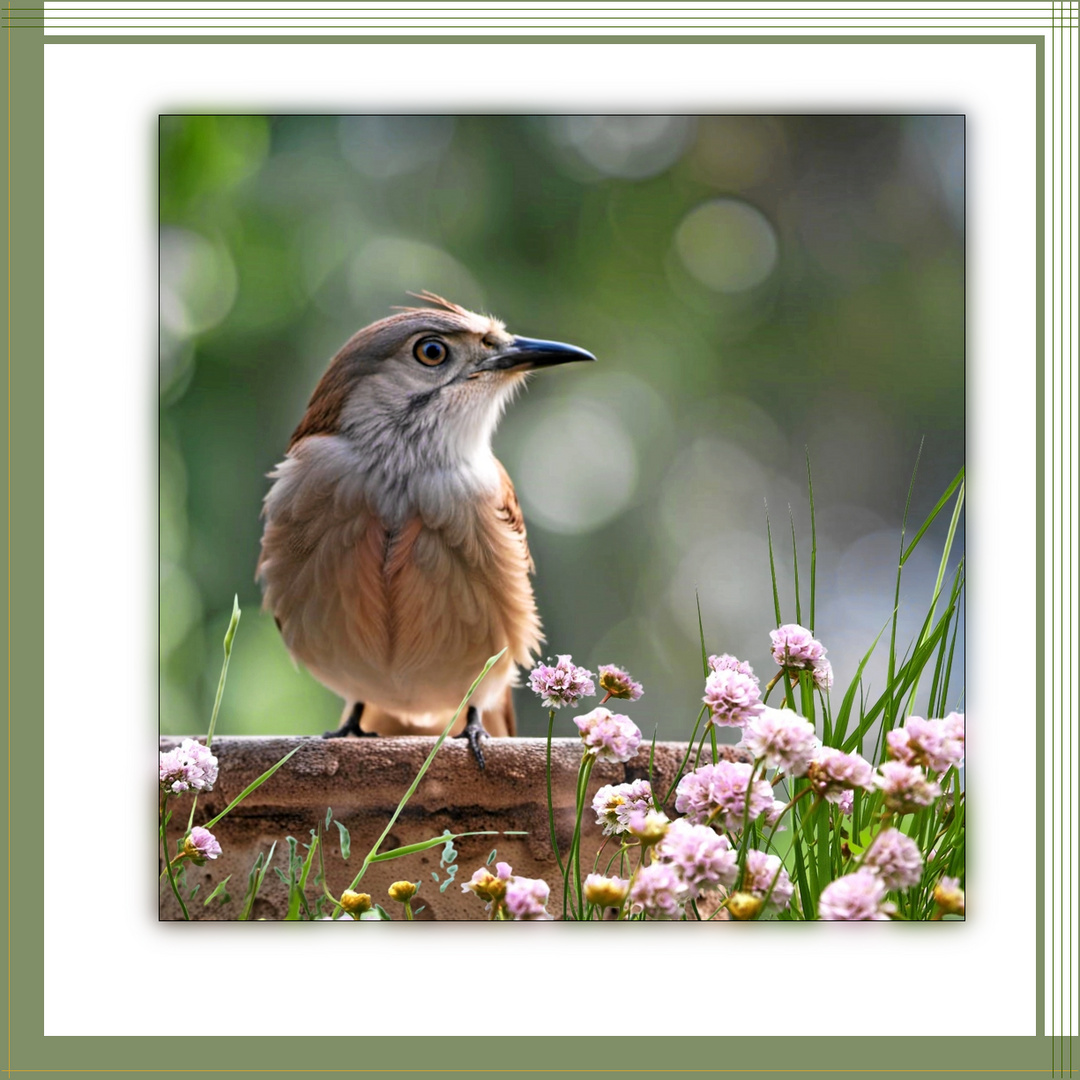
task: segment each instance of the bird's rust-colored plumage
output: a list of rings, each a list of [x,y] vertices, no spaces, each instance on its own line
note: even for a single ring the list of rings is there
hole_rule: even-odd
[[[506,653],[472,698],[490,735],[515,732],[511,693],[520,666],[530,664],[543,640],[529,576],[533,570],[522,513],[509,475],[491,453],[490,438],[503,406],[531,368],[592,357],[573,347],[513,337],[498,320],[475,314],[430,294],[417,294],[438,307],[406,309],[361,330],[344,345],[317,386],[278,468],[264,506],[265,525],[258,571],[265,599],[293,656],[346,701],[346,713],[361,701],[363,730],[385,733],[434,733],[442,729],[486,660],[506,647]]]

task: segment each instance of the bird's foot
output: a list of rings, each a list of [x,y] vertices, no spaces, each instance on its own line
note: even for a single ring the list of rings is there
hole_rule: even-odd
[[[354,706],[345,722],[337,730],[324,732],[322,738],[326,739],[333,738],[341,738],[349,736],[364,737],[375,737],[377,732],[366,732],[361,729],[360,722],[364,708],[364,703],[357,702]]]
[[[485,768],[485,762],[481,747],[481,740],[487,734],[482,724],[478,711],[475,707],[469,706],[467,713],[467,719],[465,729],[454,738],[464,738],[468,740],[472,753],[481,771]]]

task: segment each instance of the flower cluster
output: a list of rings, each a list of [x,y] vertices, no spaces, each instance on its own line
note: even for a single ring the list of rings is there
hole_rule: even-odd
[[[492,917],[503,917],[503,913],[516,921],[542,921],[554,918],[546,909],[550,890],[548,884],[541,879],[533,879],[514,875],[511,866],[505,862],[497,862],[494,875],[486,866],[476,870],[469,881],[462,885],[462,892],[471,892],[486,902],[485,909]]]
[[[651,918],[676,918],[681,914],[683,901],[683,883],[676,868],[669,863],[655,862],[639,868],[630,888],[630,900],[633,909],[642,911]]]
[[[634,680],[627,671],[611,664],[598,666],[600,688],[605,691],[607,698],[615,698],[634,701],[639,699],[643,694],[642,685]]]
[[[195,826],[184,840],[182,850],[184,855],[191,859],[197,865],[203,865],[206,859],[216,859],[222,852],[222,848],[213,834],[205,828],[200,826]]]
[[[918,883],[922,875],[923,859],[916,843],[897,829],[889,828],[878,834],[864,856],[862,867],[876,873],[881,879],[887,890],[905,889]]]
[[[749,663],[741,661],[729,654],[709,655],[707,665],[711,672],[716,672],[722,670],[734,670],[747,676],[754,677],[754,672],[752,667]]]
[[[602,761],[625,762],[630,760],[636,753],[641,741],[641,732],[628,716],[611,713],[607,708],[599,707],[584,715],[573,718],[586,748],[585,752]]]
[[[710,721],[718,726],[743,727],[763,711],[759,683],[756,677],[731,667],[723,667],[711,672],[706,681],[703,701],[709,706]]]
[[[965,741],[964,714],[953,712],[943,719],[925,719],[915,716],[909,717],[902,727],[889,732],[887,736],[888,753],[891,757],[908,765],[919,765],[938,773],[942,773],[952,766],[961,764],[964,756]]]
[[[782,770],[787,775],[796,777],[805,775],[810,762],[820,745],[813,726],[810,722],[787,709],[774,709],[763,706],[763,711],[747,724],[742,742],[753,754],[756,759],[764,759],[768,766]]]
[[[596,695],[592,672],[582,667],[574,665],[570,655],[558,655],[556,665],[538,664],[529,675],[529,687],[541,697],[542,704],[549,709],[557,709],[563,706],[576,706],[582,697]]]
[[[818,919],[825,921],[887,921],[895,911],[895,905],[885,901],[887,889],[881,877],[872,870],[864,868],[833,881],[821,893],[818,903]]]
[[[506,887],[504,902],[506,910],[514,921],[546,921],[554,918],[546,909],[550,890],[548,884],[541,879],[533,879],[522,877],[512,877]]]
[[[748,850],[742,890],[764,899],[768,895],[768,907],[777,910],[783,910],[788,907],[794,891],[794,887],[786,870],[782,868],[780,857],[754,849]]]
[[[846,754],[835,748],[822,746],[817,752],[808,767],[807,776],[816,793],[832,803],[840,803],[846,790],[860,788],[866,791],[872,791],[876,784],[873,767],[857,753]]]
[[[884,807],[890,811],[902,814],[912,813],[932,804],[934,800],[941,796],[942,790],[937,782],[928,780],[921,767],[908,765],[900,761],[893,760],[884,762],[879,768],[880,777],[877,781],[878,788],[882,791]]]
[[[834,682],[831,664],[825,657],[827,650],[812,634],[809,630],[797,624],[785,624],[770,633],[772,644],[772,654],[776,663],[787,672],[811,670],[815,686],[822,690],[829,690]]]
[[[177,748],[159,754],[159,782],[162,790],[176,794],[190,790],[197,791],[210,791],[218,776],[218,760],[207,747],[189,738],[185,738]]]
[[[730,830],[742,830],[745,817],[749,822],[773,808],[774,798],[772,786],[764,779],[755,780],[751,786],[752,766],[746,763],[721,761],[715,764],[706,764],[683,776],[676,789],[676,807],[692,824],[717,824]]]
[[[598,790],[592,800],[592,808],[597,816],[597,824],[601,825],[605,836],[617,835],[626,832],[629,826],[630,817],[635,811],[646,812],[651,804],[652,792],[649,780],[639,779],[631,782],[614,785],[605,785]]]
[[[681,885],[680,897],[682,901],[696,898],[707,889],[722,886],[729,888],[734,884],[738,874],[738,857],[728,840],[707,826],[692,824],[683,818],[671,822],[664,836],[655,849],[655,860],[671,865],[677,872]]]
[[[486,866],[476,870],[469,881],[462,884],[462,892],[472,892],[481,899],[487,901],[487,911],[493,903],[500,903],[506,894],[507,886],[512,876],[512,868],[507,862],[497,862],[495,875],[491,873]]]

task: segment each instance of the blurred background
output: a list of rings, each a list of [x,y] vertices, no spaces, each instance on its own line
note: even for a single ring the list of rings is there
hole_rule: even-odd
[[[765,523],[771,520],[784,621],[795,621],[791,521],[797,537],[804,622],[808,622],[809,540],[806,453],[813,469],[818,551],[816,630],[835,668],[837,702],[874,637],[891,616],[901,520],[921,439],[926,439],[911,504],[909,540],[964,461],[964,122],[962,116],[747,116],[164,116],[160,124],[160,727],[168,734],[205,732],[220,668],[222,639],[235,592],[243,610],[218,732],[312,734],[337,725],[342,703],[291,662],[253,582],[267,480],[329,359],[352,333],[424,288],[503,319],[513,333],[569,341],[596,353],[599,364],[540,372],[503,420],[494,447],[516,483],[537,568],[535,586],[550,654],[571,653],[580,664],[618,663],[645,684],[645,697],[626,708],[648,737],[686,738],[703,693],[695,593],[699,594],[707,648],[748,659],[765,682],[774,672],[767,632],[775,626]],[[897,648],[903,654],[927,611],[949,515],[946,511],[906,565]],[[543,734],[547,716],[532,695],[517,691],[520,732]],[[883,688],[884,650],[866,671],[871,695]],[[963,623],[952,677],[958,704],[963,672]]]

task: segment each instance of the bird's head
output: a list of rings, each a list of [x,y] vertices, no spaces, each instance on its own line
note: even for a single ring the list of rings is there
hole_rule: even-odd
[[[573,361],[594,360],[592,354],[574,346],[512,335],[498,319],[472,312],[427,292],[416,295],[432,307],[406,308],[357,332],[339,351],[317,387],[289,445],[313,434],[341,434],[374,453],[395,455],[406,469],[426,464],[445,465],[487,448],[503,408],[531,371]]]

